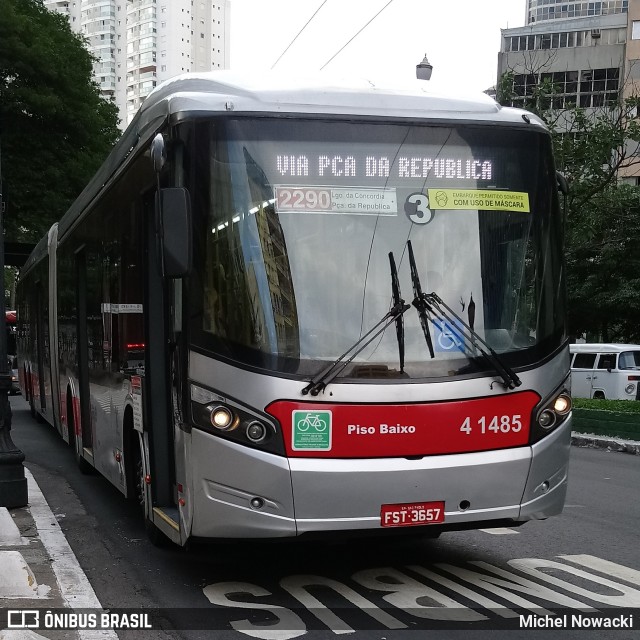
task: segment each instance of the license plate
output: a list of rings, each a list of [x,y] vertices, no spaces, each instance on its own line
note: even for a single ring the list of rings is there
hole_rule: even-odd
[[[444,501],[436,501],[432,502],[381,505],[380,523],[382,527],[390,527],[413,526],[435,524],[444,522]]]

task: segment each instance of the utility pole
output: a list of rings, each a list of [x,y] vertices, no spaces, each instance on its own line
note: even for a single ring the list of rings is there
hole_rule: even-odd
[[[27,480],[25,476],[23,463],[26,456],[12,442],[10,434],[12,414],[9,399],[9,392],[11,388],[11,374],[8,362],[4,270],[5,257],[4,244],[4,204],[2,190],[1,140],[0,142],[0,275],[2,287],[0,293],[0,507],[12,508],[26,506],[28,502]]]

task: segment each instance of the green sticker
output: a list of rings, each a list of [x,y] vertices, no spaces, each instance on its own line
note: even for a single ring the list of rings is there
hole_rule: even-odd
[[[327,451],[331,449],[332,415],[330,411],[292,411],[292,446],[293,450],[320,450]]]

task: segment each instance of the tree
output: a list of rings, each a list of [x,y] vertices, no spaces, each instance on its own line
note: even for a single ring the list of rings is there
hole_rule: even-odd
[[[636,251],[640,240],[640,188],[619,183],[618,178],[621,170],[640,163],[640,129],[637,118],[640,97],[631,91],[625,99],[622,86],[615,100],[598,107],[583,108],[561,101],[558,90],[543,67],[530,70],[529,77],[537,77],[537,82],[526,87],[525,95],[517,89],[516,76],[511,70],[501,77],[498,87],[498,102],[508,105],[516,103],[537,114],[548,126],[552,136],[556,166],[569,180],[570,192],[566,200],[567,227],[566,256],[570,333],[576,336],[587,333],[597,340],[640,341],[640,326],[636,320],[640,315],[640,252]]]
[[[68,21],[63,15],[48,11],[40,0],[0,0],[0,144],[4,190],[6,239],[14,241],[36,242],[47,230],[53,222],[59,219],[82,190],[108,153],[119,135],[117,109],[114,104],[103,99],[92,77],[93,58],[86,48],[85,39],[71,31]]]

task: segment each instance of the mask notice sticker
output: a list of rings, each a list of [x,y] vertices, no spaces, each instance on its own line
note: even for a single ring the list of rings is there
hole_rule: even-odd
[[[429,205],[431,209],[444,210],[488,210],[511,211],[526,213],[530,212],[529,196],[527,192],[522,192],[499,190],[453,189],[428,189]]]

